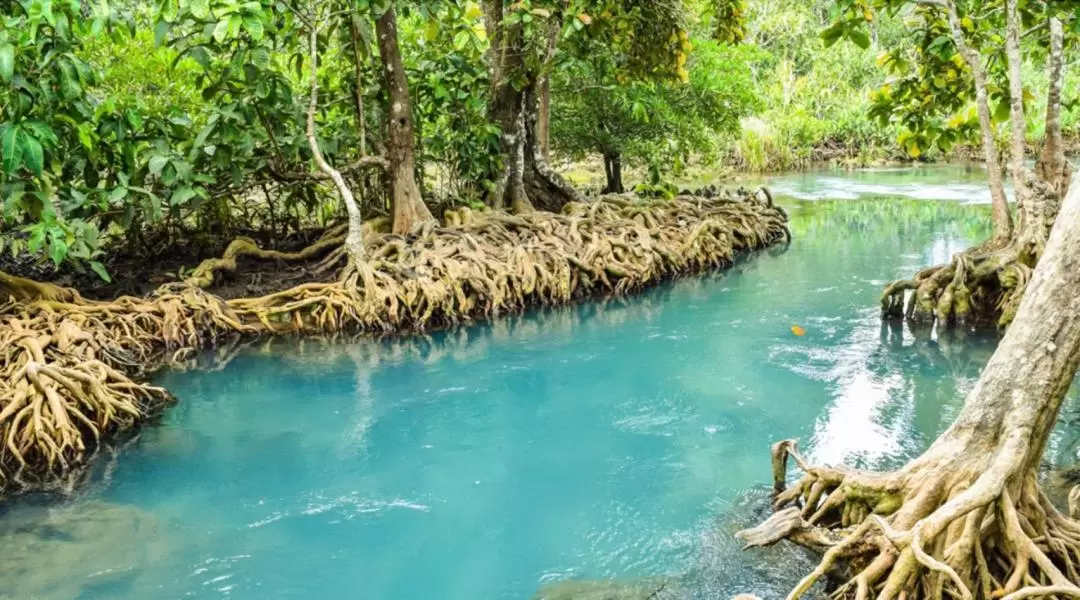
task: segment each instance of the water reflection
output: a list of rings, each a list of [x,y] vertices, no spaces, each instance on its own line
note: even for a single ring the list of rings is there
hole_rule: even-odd
[[[907,199],[987,204],[992,200],[987,186],[985,169],[978,164],[965,167],[945,166],[930,166],[911,168],[884,168],[828,173],[812,172],[764,177],[762,182],[769,185],[776,195],[802,200],[853,200],[873,198]],[[1011,195],[1011,185],[1006,192]]]
[[[145,577],[145,569],[168,554],[170,545],[167,529],[155,516],[132,506],[99,501],[85,501],[55,505],[26,502],[0,511],[0,538],[3,542],[4,556],[0,563],[0,599],[25,600],[31,598],[44,600],[77,598],[84,589],[105,595],[153,598],[154,583]]]

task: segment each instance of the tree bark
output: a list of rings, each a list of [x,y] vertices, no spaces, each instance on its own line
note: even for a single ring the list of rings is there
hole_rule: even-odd
[[[994,139],[994,131],[988,97],[986,74],[979,55],[967,43],[956,7],[952,0],[944,0],[944,6],[953,40],[961,56],[972,72],[976,94],[976,104],[988,177],[992,200],[992,217],[994,229],[990,245],[1004,245],[1011,239],[1013,231],[1013,223],[1004,186],[1004,179],[1000,159]]]
[[[529,72],[523,59],[525,48],[524,30],[520,22],[504,26],[501,3],[485,2],[485,18],[492,40],[498,40],[499,48],[489,55],[493,86],[492,99],[489,105],[489,118],[500,127],[500,150],[502,170],[494,175],[495,187],[489,202],[494,208],[509,208],[515,212],[526,212],[537,208],[558,212],[567,203],[573,201],[584,202],[584,196],[552,169],[544,156],[539,130],[540,114],[539,85],[554,55],[558,35],[549,35],[547,42],[547,54],[539,72]],[[515,87],[515,79],[525,81],[520,87]]]
[[[1035,178],[1036,174],[1026,166],[1026,120],[1023,95],[1022,57],[1020,43],[1020,31],[1023,26],[1019,13],[1018,0],[1006,0],[1006,26],[1005,47],[1008,64],[1007,70],[1010,96],[1011,162],[1016,199],[1018,220],[1016,243],[1021,261],[1032,266],[1038,261],[1057,216],[1060,199],[1052,182]],[[1055,49],[1051,48],[1050,64],[1053,69]],[[1049,95],[1054,93],[1055,82],[1051,79]],[[1051,117],[1049,103],[1047,118]]]
[[[319,170],[332,180],[345,205],[348,217],[348,232],[345,242],[345,248],[351,262],[356,265],[364,259],[364,244],[362,234],[363,221],[361,212],[351,191],[340,172],[331,166],[325,158],[318,143],[315,116],[318,104],[318,80],[317,76],[318,56],[318,22],[317,9],[314,2],[309,4],[310,14],[308,45],[310,69],[309,84],[309,99],[306,118],[306,136],[311,153]]]
[[[534,83],[523,90],[525,107],[524,118],[525,129],[524,144],[524,165],[523,180],[529,201],[535,208],[552,212],[559,212],[568,202],[585,202],[584,196],[550,166],[547,160],[543,157],[538,136],[538,124],[540,117],[538,90]]]
[[[539,102],[539,111],[536,134],[541,155],[544,161],[550,163],[550,131],[551,109],[550,66],[553,63],[563,19],[552,17],[549,23],[547,43],[545,58],[545,70],[541,75],[537,83]]]
[[[1049,84],[1045,117],[1045,129],[1043,146],[1036,164],[1036,173],[1040,178],[1051,186],[1060,199],[1067,195],[1072,176],[1072,168],[1064,153],[1061,124],[1062,92],[1064,77],[1063,51],[1064,41],[1064,30],[1062,21],[1056,17],[1051,17],[1049,21],[1050,39],[1050,48],[1047,67]]]
[[[360,49],[362,41],[356,21],[356,15],[350,14],[349,19],[351,43],[354,65],[354,108],[356,115],[360,148],[359,149],[360,157],[367,156],[366,141],[366,120],[363,93],[362,53]]]
[[[1005,46],[1007,62],[1007,75],[1009,87],[1010,115],[1010,139],[1011,169],[1014,179],[1014,186],[1025,186],[1029,184],[1028,178],[1024,176],[1026,155],[1026,121],[1023,96],[1022,57],[1020,46],[1020,31],[1021,25],[1017,0],[1006,0],[1006,25]],[[1017,189],[1018,197],[1021,190]]]
[[[544,76],[539,83],[539,112],[537,130],[537,137],[541,155],[546,162],[550,163],[551,158],[550,145],[551,96],[550,83],[550,76]]]
[[[387,137],[387,159],[389,163],[389,171],[393,219],[392,230],[394,234],[405,234],[421,223],[433,220],[432,214],[424,203],[415,176],[415,154],[411,104],[407,80],[399,48],[395,8],[391,7],[376,20],[376,32],[380,54],[383,63],[384,83],[389,99]]]
[[[621,156],[618,153],[604,154],[605,171],[607,180],[603,193],[621,194],[625,191],[622,176]]]
[[[492,99],[489,105],[489,119],[500,127],[500,156],[503,169],[495,175],[495,187],[489,204],[498,209],[509,209],[516,213],[534,210],[524,188],[525,154],[524,95],[513,86],[512,76],[524,69],[523,53],[524,33],[521,23],[515,23],[504,29],[502,22],[502,10],[501,3],[490,2],[487,14],[490,29],[495,32],[491,39],[499,39],[500,47],[493,52],[492,75]]]

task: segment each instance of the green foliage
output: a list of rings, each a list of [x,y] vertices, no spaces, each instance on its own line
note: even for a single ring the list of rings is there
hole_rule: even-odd
[[[762,51],[762,57],[754,66],[758,85],[765,100],[765,108],[752,119],[745,120],[731,150],[733,161],[747,170],[768,171],[802,168],[816,160],[835,159],[869,162],[888,155],[891,148],[895,148],[895,132],[892,127],[879,125],[866,116],[870,106],[869,93],[883,82],[884,74],[875,61],[876,51],[851,44],[837,44],[826,48],[820,34],[828,26],[830,1],[807,3],[785,0],[779,3],[749,2],[748,7],[748,43],[755,43]],[[874,24],[873,40],[878,44],[895,41],[902,33],[902,24],[886,19]]]
[[[136,212],[153,212],[160,204],[160,196],[144,186],[138,175],[145,131],[162,125],[145,121],[136,109],[118,104],[113,97],[99,95],[101,74],[81,53],[86,42],[105,39],[120,45],[131,35],[130,18],[105,5],[84,12],[77,1],[27,0],[8,4],[0,31],[0,78],[7,84],[0,88],[0,105],[5,106],[0,123],[0,195],[3,201],[3,228],[0,232],[0,245],[16,255],[27,251],[58,264],[69,258],[99,270],[93,261],[98,252],[98,227],[126,216],[130,221]],[[122,200],[130,193],[139,198],[139,203],[126,203]]]
[[[115,244],[140,251],[180,238],[198,242],[253,230],[281,232],[331,220],[340,210],[314,169],[305,130],[311,74],[318,83],[317,142],[329,162],[344,172],[368,213],[388,210],[384,181],[377,174],[349,169],[363,155],[383,151],[386,100],[373,26],[391,0],[303,3],[296,0],[162,0],[153,4],[83,5],[75,0],[20,0],[6,3],[0,37],[0,195],[3,205],[0,250],[107,276],[101,254]],[[754,171],[796,168],[825,157],[867,162],[892,157],[938,157],[976,137],[971,78],[938,11],[899,0],[506,0],[486,3],[439,0],[404,0],[394,3],[416,125],[417,169],[427,190],[446,200],[475,204],[487,196],[500,169],[500,133],[493,114],[493,91],[505,80],[520,92],[549,78],[553,88],[552,145],[561,157],[577,159],[603,154],[650,176],[644,193],[666,194],[662,178],[722,156]],[[965,33],[988,67],[991,100],[999,122],[1008,116],[997,3],[977,2],[961,6]],[[1043,38],[1025,39],[1027,100],[1036,106],[1044,98]],[[521,63],[492,81],[492,43],[519,31]],[[1074,70],[1066,81],[1065,131],[1080,133],[1079,79]],[[306,33],[316,26],[319,66],[312,74]],[[502,24],[491,31],[482,6],[502,8]],[[1048,5],[1028,2],[1024,18],[1035,25]],[[1042,135],[1041,111],[1030,111],[1029,136]],[[1077,0],[1062,0],[1053,6],[1068,13]],[[1075,53],[1077,31],[1070,32],[1066,54]]]
[[[706,40],[695,40],[687,65],[690,76],[686,83],[669,80],[638,80],[620,83],[623,73],[618,64],[618,58],[597,45],[594,52],[564,66],[555,76],[552,139],[555,149],[580,159],[591,153],[620,157],[630,166],[647,166],[654,176],[679,171],[691,157],[708,157],[716,155],[719,136],[736,131],[740,119],[760,106],[750,67],[757,54],[753,48],[729,46]]]
[[[483,60],[489,45],[479,6],[471,3],[440,3],[413,14],[404,24],[402,35],[402,49],[409,78],[420,138],[420,160],[432,166],[446,193],[461,201],[478,200],[494,185],[486,178],[498,168],[498,129],[487,118],[487,93],[491,86],[490,75]]]

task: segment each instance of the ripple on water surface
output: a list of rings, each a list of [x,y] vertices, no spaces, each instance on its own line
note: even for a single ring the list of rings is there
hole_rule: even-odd
[[[2,506],[0,598],[364,598],[377,599],[600,598],[617,589],[624,598],[644,598],[663,587],[663,597],[723,598],[745,590],[776,598],[811,566],[806,556],[788,546],[743,553],[731,534],[766,515],[770,443],[797,436],[813,460],[888,468],[917,452],[951,420],[995,342],[980,337],[931,339],[908,330],[883,328],[874,308],[883,281],[941,259],[984,233],[985,208],[946,202],[879,198],[831,203],[786,200],[796,237],[789,250],[760,253],[723,275],[686,280],[631,299],[535,313],[425,338],[332,344],[311,340],[252,347],[217,371],[166,374],[161,380],[182,400],[155,426],[105,460],[84,490],[62,502],[27,497]],[[1075,430],[1062,429],[1050,448],[1055,458],[1074,456]],[[935,189],[952,184],[943,176],[926,183]],[[957,184],[970,184],[968,174],[952,172]]]

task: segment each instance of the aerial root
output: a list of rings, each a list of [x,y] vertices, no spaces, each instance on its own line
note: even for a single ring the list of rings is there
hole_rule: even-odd
[[[0,300],[0,489],[49,482],[77,468],[100,441],[141,421],[171,401],[168,392],[136,381],[161,364],[190,361],[198,350],[237,338],[282,333],[330,334],[343,331],[393,332],[430,330],[543,305],[563,304],[596,294],[621,295],[679,276],[730,265],[738,253],[762,248],[789,238],[785,215],[776,207],[747,193],[743,199],[680,198],[670,201],[642,201],[621,197],[567,206],[563,214],[536,212],[524,215],[458,210],[453,218],[456,227],[423,226],[408,235],[376,234],[386,223],[369,222],[365,262],[348,262],[339,242],[343,229],[331,230],[313,246],[293,254],[259,249],[250,239],[233,241],[223,257],[202,263],[187,281],[164,285],[145,298],[123,297],[107,302],[85,300],[72,291],[17,280],[17,289],[34,291]],[[305,261],[337,276],[329,282],[306,283],[261,297],[224,300],[205,291],[218,275],[235,270],[243,257],[267,260]],[[15,278],[4,278],[5,290]]]
[[[836,599],[933,599],[990,600],[1032,598],[1080,598],[1076,566],[1080,558],[1080,524],[1057,511],[1040,491],[1034,473],[997,485],[972,458],[918,460],[896,473],[872,473],[808,465],[798,454],[794,442],[788,441],[773,447],[793,458],[805,475],[775,496],[776,513],[758,527],[737,533],[750,547],[768,545],[785,538],[824,553],[819,565],[796,585],[787,598],[798,599],[823,582],[837,583],[829,597]],[[774,465],[786,469],[785,457],[774,460]]]
[[[206,260],[196,267],[184,281],[188,285],[203,289],[210,288],[221,274],[235,274],[239,268],[239,260],[246,258],[264,261],[295,262],[304,262],[318,259],[331,252],[341,249],[345,239],[346,229],[343,225],[329,229],[316,243],[296,252],[282,252],[274,250],[263,250],[253,239],[246,237],[238,237],[229,244],[221,257]]]
[[[904,318],[917,322],[931,323],[936,322],[946,325],[962,325],[973,322],[996,321],[999,327],[1004,327],[1011,323],[1033,269],[1022,260],[1023,253],[1013,245],[1007,247],[989,250],[978,248],[955,255],[950,263],[925,269],[911,279],[892,282],[885,289],[881,297],[882,315],[887,318]]]

